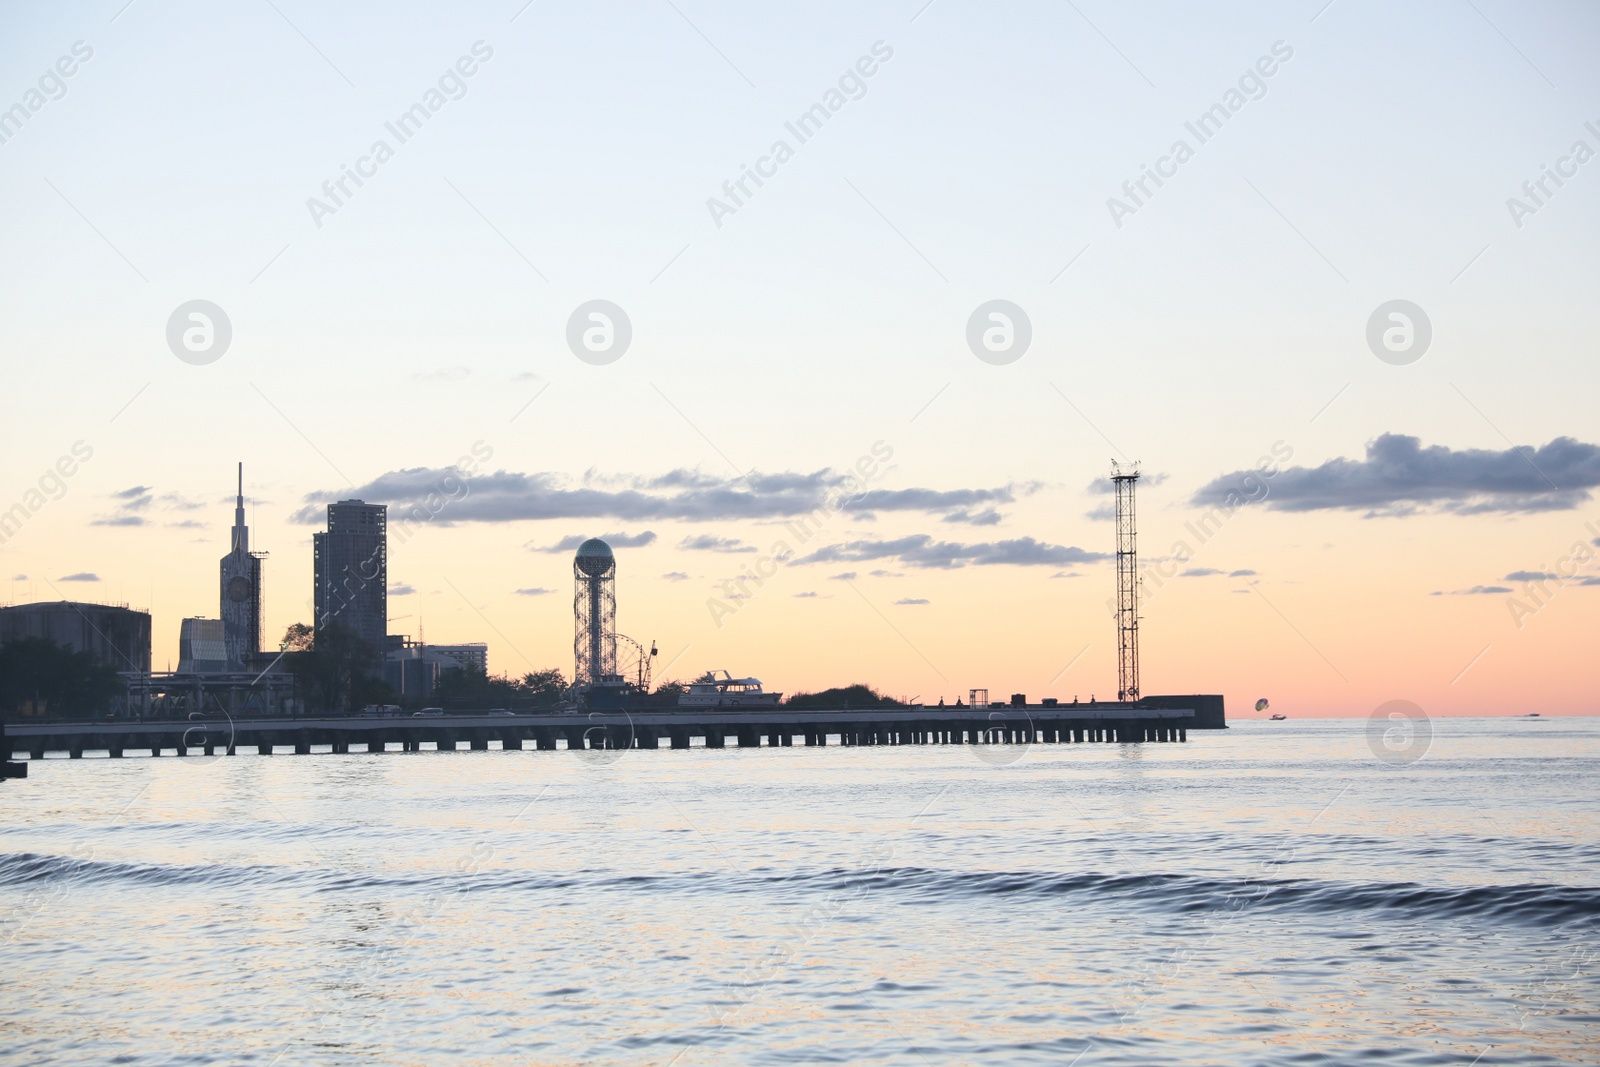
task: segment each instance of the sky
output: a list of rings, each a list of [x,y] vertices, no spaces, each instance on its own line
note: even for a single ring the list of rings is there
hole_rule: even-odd
[[[1138,463],[1144,693],[1222,692],[1236,717],[1262,698],[1287,715],[1361,715],[1402,698],[1433,714],[1595,714],[1600,686],[1600,425],[1595,418],[1600,177],[1600,8],[1576,2],[1280,3],[1136,10],[1106,2],[739,5],[696,0],[320,5],[291,0],[215,4],[113,3],[0,7],[0,282],[6,379],[0,597],[126,603],[153,612],[156,665],[175,663],[180,619],[217,615],[217,560],[227,549],[236,462],[243,462],[253,547],[265,550],[267,635],[311,618],[311,540],[327,501],[356,496],[419,516],[390,539],[391,630],[437,643],[486,640],[494,673],[572,667],[571,545],[601,535],[616,547],[619,630],[660,649],[658,681],[724,668],[787,693],[864,681],[901,698],[1112,696],[1117,688],[1109,465]]]

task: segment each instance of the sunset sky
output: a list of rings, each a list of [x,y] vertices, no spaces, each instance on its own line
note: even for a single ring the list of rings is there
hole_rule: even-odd
[[[863,681],[900,697],[1115,695],[1109,463],[1140,462],[1144,692],[1223,692],[1235,717],[1263,696],[1287,715],[1363,715],[1401,698],[1438,715],[1600,712],[1600,419],[1596,418],[1600,272],[1600,8],[1581,3],[1239,4],[1224,13],[1171,5],[1144,19],[1114,3],[732,5],[698,0],[397,6],[385,16],[293,0],[234,6],[117,1],[7,12],[0,51],[0,192],[9,208],[0,250],[7,388],[0,508],[24,508],[0,548],[6,602],[79,598],[151,609],[157,668],[176,663],[180,619],[217,615],[217,559],[227,550],[235,464],[243,461],[254,547],[265,550],[267,633],[311,619],[311,537],[327,501],[355,496],[400,510],[444,485],[434,516],[390,544],[391,629],[437,642],[488,641],[491,671],[572,670],[571,545],[601,535],[617,548],[619,629],[661,649],[661,679],[722,667],[786,693]],[[632,342],[612,363],[580,359],[568,345],[569,317],[593,299],[624,309]],[[232,341],[212,363],[180,360],[167,338],[174,309],[200,299],[224,310]],[[1032,328],[1026,352],[997,366],[969,348],[969,318],[994,299],[1019,306]],[[1420,355],[1379,344],[1394,300],[1422,309],[1432,336]],[[783,543],[792,551],[761,584],[726,585]],[[786,523],[823,507],[804,544]]]

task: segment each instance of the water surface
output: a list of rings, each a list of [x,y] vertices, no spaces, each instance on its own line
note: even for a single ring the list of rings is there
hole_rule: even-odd
[[[1362,719],[1240,724],[1181,744],[717,750],[599,753],[491,752],[47,760],[0,788],[0,1056],[27,1064],[819,1064],[1592,1064],[1600,1061],[1600,720],[1436,720],[1428,754],[1409,764],[1376,759]]]

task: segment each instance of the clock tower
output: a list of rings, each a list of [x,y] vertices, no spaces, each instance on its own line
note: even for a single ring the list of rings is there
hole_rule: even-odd
[[[267,553],[249,551],[249,531],[245,521],[242,491],[242,462],[238,474],[238,492],[229,554],[222,558],[220,565],[220,615],[229,671],[245,671],[248,667],[248,656],[261,651],[262,607],[261,585],[262,563]]]

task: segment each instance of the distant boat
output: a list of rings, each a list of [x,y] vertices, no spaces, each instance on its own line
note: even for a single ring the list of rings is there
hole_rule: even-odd
[[[1275,713],[1269,716],[1269,720],[1276,721],[1286,720],[1287,716],[1280,713]]]
[[[1525,718],[1539,718],[1541,717],[1540,713],[1529,713],[1523,716]]]

